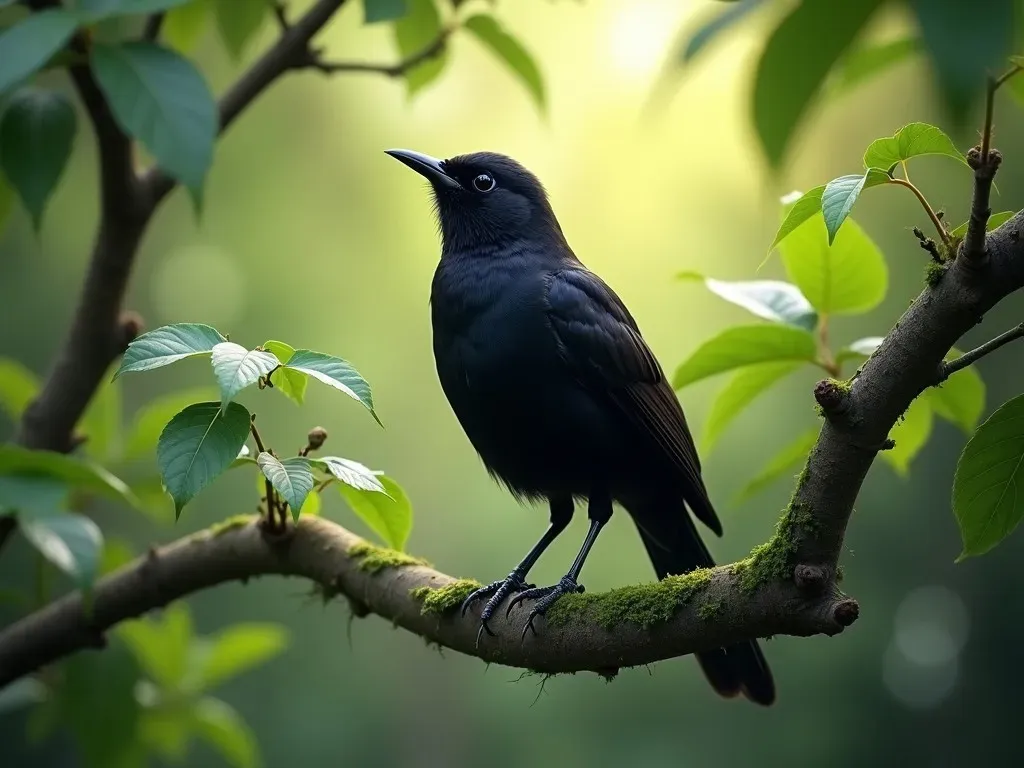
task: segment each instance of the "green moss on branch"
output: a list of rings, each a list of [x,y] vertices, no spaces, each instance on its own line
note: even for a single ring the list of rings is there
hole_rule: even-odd
[[[470,594],[482,585],[475,580],[459,579],[439,588],[424,586],[410,590],[410,596],[422,602],[421,613],[425,615],[429,614],[442,615],[457,609]]]
[[[387,568],[398,568],[412,566],[430,566],[427,561],[396,550],[377,546],[364,542],[359,542],[348,549],[347,555],[358,560],[358,566],[361,570],[371,573],[376,573]]]

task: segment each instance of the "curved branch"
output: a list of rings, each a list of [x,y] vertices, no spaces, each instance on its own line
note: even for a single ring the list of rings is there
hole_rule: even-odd
[[[118,623],[192,593],[225,582],[269,574],[306,577],[320,586],[326,595],[344,594],[360,606],[440,645],[496,663],[549,673],[591,670],[607,675],[620,667],[646,664],[758,635],[836,633],[856,617],[856,603],[838,596],[803,599],[793,585],[778,584],[751,598],[739,577],[726,567],[709,571],[670,619],[645,628],[629,622],[610,627],[594,608],[594,600],[614,601],[616,594],[564,598],[581,610],[564,624],[538,622],[538,635],[520,639],[527,608],[519,604],[507,621],[493,621],[494,637],[483,637],[477,647],[478,610],[461,617],[456,610],[439,615],[423,611],[421,588],[435,589],[452,584],[454,579],[416,562],[373,569],[378,564],[358,553],[395,555],[387,550],[377,550],[335,523],[316,517],[303,519],[285,538],[267,536],[253,518],[243,518],[158,549],[100,581],[95,588],[92,616],[87,619],[79,594],[64,597],[0,633],[0,687],[78,650],[103,646],[103,632]]]

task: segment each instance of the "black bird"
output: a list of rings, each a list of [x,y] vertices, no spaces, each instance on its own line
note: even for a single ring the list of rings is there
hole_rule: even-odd
[[[500,154],[481,152],[440,160],[410,150],[386,152],[426,178],[432,187],[443,243],[440,262],[433,279],[430,298],[436,371],[451,407],[487,469],[520,500],[548,500],[551,525],[509,577],[474,592],[462,608],[488,597],[481,614],[482,630],[503,600],[515,594],[505,614],[521,599],[536,600],[523,633],[562,595],[583,590],[577,582],[585,560],[617,502],[631,514],[659,578],[714,565],[687,509],[719,536],[723,529],[702,481],[700,462],[683,411],[660,366],[621,299],[579,261],[568,244],[539,180],[515,161]],[[758,704],[771,704],[775,696],[773,677],[756,641],[696,654],[704,672],[717,693],[729,697],[742,693]],[[557,585],[538,589],[526,583],[527,572],[572,519],[575,499],[588,500],[589,531],[575,562]]]

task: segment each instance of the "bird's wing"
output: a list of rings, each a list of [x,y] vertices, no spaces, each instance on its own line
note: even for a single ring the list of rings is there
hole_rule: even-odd
[[[568,268],[552,273],[548,281],[546,299],[548,318],[563,358],[583,386],[607,397],[645,434],[660,448],[679,473],[689,491],[686,500],[697,517],[720,536],[721,524],[707,496],[696,448],[681,407],[658,362],[642,337],[636,323],[619,297],[598,277],[584,268]]]

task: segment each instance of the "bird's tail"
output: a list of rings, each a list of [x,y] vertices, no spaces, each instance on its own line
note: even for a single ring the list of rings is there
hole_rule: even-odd
[[[640,534],[659,579],[669,575],[683,574],[698,568],[712,567],[714,563],[682,501],[629,506],[629,511],[637,523]],[[772,674],[757,641],[748,641],[728,647],[696,653],[696,657],[712,687],[722,696],[732,697],[742,693],[753,702],[764,705],[773,704],[775,697],[775,688]]]

